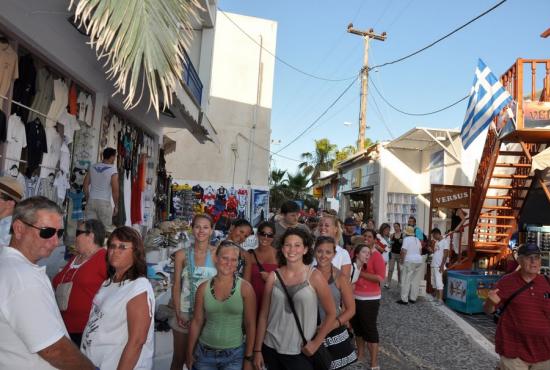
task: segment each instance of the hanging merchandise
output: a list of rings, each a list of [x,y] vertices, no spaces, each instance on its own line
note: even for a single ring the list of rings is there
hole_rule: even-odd
[[[47,112],[52,102],[54,97],[53,78],[47,68],[39,63],[36,63],[37,66],[40,65],[38,68],[36,82],[36,93],[32,101],[31,109],[35,110],[29,113],[28,122],[33,121],[40,116],[35,112]],[[44,119],[44,116],[39,118]]]
[[[45,131],[40,119],[36,117],[34,120],[27,123],[26,126],[27,154],[27,168],[26,177],[32,177],[35,170],[39,168],[43,155],[48,150]]]
[[[45,124],[46,128],[51,127],[55,127],[57,121],[61,115],[66,109],[68,101],[68,88],[66,83],[61,79],[57,79],[53,81],[54,99],[52,102],[48,111],[46,120]]]
[[[22,148],[27,147],[27,139],[25,131],[25,126],[18,115],[12,114],[9,119],[6,137],[6,152],[4,164],[4,173],[8,172],[14,166],[19,169]]]
[[[85,122],[89,126],[93,125],[92,124],[93,105],[91,96],[82,91],[78,95],[77,101],[78,105],[78,119],[83,122]]]
[[[57,122],[61,124],[63,128],[63,133],[64,141],[68,144],[72,144],[74,137],[76,131],[80,130],[80,126],[77,120],[76,116],[71,114],[66,111],[63,111],[60,116]]]
[[[40,177],[42,178],[46,178],[51,175],[55,175],[55,171],[61,155],[61,145],[63,141],[61,137],[58,133],[55,127],[46,127],[45,133],[46,131],[47,152],[43,156],[41,164]]]
[[[18,77],[14,84],[13,90],[12,99],[27,106],[31,106],[32,100],[36,93],[36,83],[37,73],[32,56],[28,54],[21,57],[18,62],[19,68]],[[14,113],[21,117],[22,122],[27,122],[29,115],[29,110],[17,104],[12,104],[11,113]]]
[[[0,111],[0,142],[6,142],[7,136],[7,121],[5,113],[1,110]]]
[[[12,47],[5,39],[0,42],[0,95],[6,96],[13,81],[17,79],[19,75],[18,72],[18,58],[17,54]]]

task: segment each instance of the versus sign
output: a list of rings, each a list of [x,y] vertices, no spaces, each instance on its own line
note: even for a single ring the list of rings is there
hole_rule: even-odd
[[[431,197],[432,207],[437,208],[441,207],[444,208],[470,208],[471,187],[464,186],[438,185],[432,184],[431,189]]]

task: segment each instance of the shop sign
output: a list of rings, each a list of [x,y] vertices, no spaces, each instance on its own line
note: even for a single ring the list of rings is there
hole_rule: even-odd
[[[352,172],[351,184],[351,188],[356,188],[361,187],[362,172],[361,168],[355,168]]]
[[[550,126],[550,102],[524,101],[523,105],[524,119],[524,128],[546,127]]]
[[[447,288],[447,298],[465,303],[466,303],[466,294],[467,284],[466,280],[459,279],[452,277],[448,277]]]
[[[313,196],[318,199],[322,197],[323,193],[323,189],[320,187],[315,187],[317,188],[313,188]]]
[[[433,208],[470,208],[471,187],[463,186],[436,185],[432,184],[431,199]]]

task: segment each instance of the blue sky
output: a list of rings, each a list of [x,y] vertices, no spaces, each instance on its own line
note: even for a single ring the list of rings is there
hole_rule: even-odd
[[[370,66],[396,59],[425,46],[496,4],[499,0],[466,0],[456,1],[434,0],[343,0],[339,1],[317,0],[220,0],[219,7],[226,11],[278,21],[277,56],[309,73],[333,79],[349,77],[360,71],[363,57],[363,38],[346,33],[347,24],[352,20],[356,29],[367,29],[373,27],[377,33],[388,32],[386,42],[371,41],[369,59]],[[509,0],[494,11],[428,50],[405,61],[372,71],[370,76],[387,100],[404,111],[422,113],[443,107],[466,95],[470,90],[478,57],[483,59],[498,77],[513,64],[516,58],[550,58],[550,38],[543,39],[539,35],[550,26],[550,0]],[[272,119],[272,151],[276,152],[295,137],[324,111],[351,81],[325,82],[304,76],[282,64],[276,63]],[[466,108],[466,101],[435,115],[420,117],[405,116],[391,109],[370,86],[367,119],[368,127],[367,136],[374,140],[388,140],[399,136],[415,126],[442,128],[457,128],[461,126]],[[302,152],[314,150],[314,139],[326,138],[341,147],[355,143],[357,139],[359,110],[359,83],[357,82],[327,114],[307,133],[279,154],[298,160]],[[271,166],[296,172],[297,162],[273,155]]]

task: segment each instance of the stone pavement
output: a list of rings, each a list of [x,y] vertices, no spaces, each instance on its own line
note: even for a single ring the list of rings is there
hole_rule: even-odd
[[[495,369],[497,362],[497,357],[490,343],[472,327],[445,306],[437,306],[431,300],[420,298],[417,303],[406,306],[400,305],[394,302],[399,298],[399,292],[394,281],[391,289],[382,291],[383,296],[379,314],[378,323],[380,338],[380,359],[379,363],[381,370],[436,369],[467,370],[484,369]],[[354,370],[369,368],[364,364],[357,363],[346,369]]]

